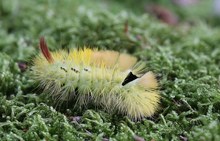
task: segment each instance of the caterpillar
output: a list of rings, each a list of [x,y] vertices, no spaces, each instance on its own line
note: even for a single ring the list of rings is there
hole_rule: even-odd
[[[124,115],[136,120],[146,117],[152,116],[157,110],[159,106],[160,97],[158,89],[158,83],[155,76],[151,71],[147,72],[145,63],[137,61],[136,57],[114,51],[104,50],[106,51],[100,51],[96,49],[90,49],[85,47],[82,49],[72,49],[68,51],[61,50],[53,52],[50,52],[47,46],[45,39],[41,36],[39,46],[41,53],[34,58],[31,74],[35,80],[39,82],[40,87],[56,100],[63,102],[69,101],[74,98],[78,99],[72,104],[78,107],[91,103],[97,106],[101,106],[105,111],[109,112],[116,111],[120,114]]]

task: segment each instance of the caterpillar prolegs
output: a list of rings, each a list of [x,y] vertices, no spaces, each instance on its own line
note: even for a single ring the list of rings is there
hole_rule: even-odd
[[[77,102],[72,104],[78,104],[75,106],[80,106],[92,102],[94,105],[103,107],[103,109],[109,112],[116,111],[133,119],[138,119],[145,117],[152,116],[158,108],[160,97],[159,93],[157,89],[158,85],[156,78],[152,72],[147,72],[146,67],[144,63],[138,62],[136,58],[126,54],[121,54],[115,51],[100,51],[88,48],[80,49],[73,49],[69,51],[65,51],[61,50],[53,52],[50,52],[43,37],[40,40],[40,45],[41,53],[33,60],[32,73],[33,78],[39,82],[41,87],[46,91],[54,98],[62,102],[68,101],[73,97],[77,97]]]

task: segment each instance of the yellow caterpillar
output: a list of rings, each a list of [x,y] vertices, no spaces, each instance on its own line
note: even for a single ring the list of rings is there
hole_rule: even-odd
[[[136,58],[131,56],[113,51],[99,51],[86,48],[78,50],[74,49],[67,52],[62,50],[54,52],[49,51],[44,38],[40,38],[40,45],[41,53],[33,60],[32,74],[35,79],[40,82],[40,85],[45,91],[49,92],[52,97],[59,101],[63,102],[68,101],[73,98],[77,98],[76,106],[81,106],[88,103],[92,103],[97,106],[101,106],[105,110],[109,112],[116,111],[135,120],[144,117],[152,116],[158,108],[160,97],[159,93],[157,89],[158,85],[156,78],[152,72],[147,72],[144,63],[138,62]]]

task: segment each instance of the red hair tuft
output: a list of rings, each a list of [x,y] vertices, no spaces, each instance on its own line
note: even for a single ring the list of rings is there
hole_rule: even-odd
[[[42,53],[49,63],[52,63],[53,61],[53,57],[52,57],[50,52],[45,41],[44,37],[41,37],[40,40],[40,46],[39,46],[41,50]]]

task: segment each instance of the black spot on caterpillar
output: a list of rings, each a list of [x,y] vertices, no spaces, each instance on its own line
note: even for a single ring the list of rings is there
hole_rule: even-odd
[[[122,83],[122,87],[123,86],[132,81],[138,78],[136,75],[132,74],[132,73],[131,71]]]
[[[75,69],[76,68],[71,68],[71,71],[72,69],[75,73],[79,73],[79,70]]]
[[[66,73],[67,71],[65,68],[61,67],[60,68],[60,69],[65,71]]]

